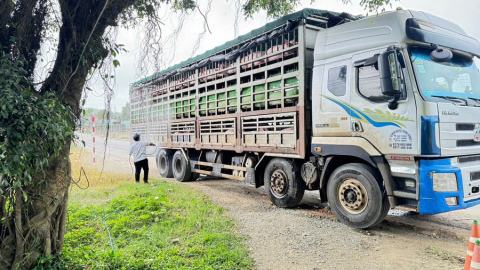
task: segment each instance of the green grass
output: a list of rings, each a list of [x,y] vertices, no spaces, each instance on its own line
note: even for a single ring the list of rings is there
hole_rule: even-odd
[[[224,210],[209,201],[201,194],[182,184],[172,183],[159,179],[151,179],[154,186],[124,181],[129,175],[103,173],[102,178],[85,191],[74,187],[71,193],[63,259],[72,269],[247,269],[251,269],[253,265],[242,239],[235,232],[235,223],[224,214]],[[113,250],[104,221],[105,220],[111,235],[113,246]],[[95,176],[95,172],[90,171],[89,175]]]

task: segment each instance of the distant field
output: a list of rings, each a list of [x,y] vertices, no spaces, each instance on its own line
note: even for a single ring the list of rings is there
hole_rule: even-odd
[[[86,172],[90,180],[90,187],[84,190],[74,185],[70,194],[67,233],[65,237],[64,259],[68,265],[74,269],[249,269],[253,268],[253,263],[240,236],[235,234],[235,224],[224,213],[223,208],[214,205],[201,194],[184,185],[168,182],[152,175],[150,180],[151,184],[136,184],[134,180],[126,181],[130,174],[105,172],[100,176],[100,170],[87,168]],[[73,177],[77,181],[81,164],[87,164],[85,153],[79,156],[79,149],[74,148],[71,154]],[[82,175],[81,187],[88,185]]]

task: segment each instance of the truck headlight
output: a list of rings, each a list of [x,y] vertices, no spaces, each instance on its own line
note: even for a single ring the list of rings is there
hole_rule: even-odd
[[[454,173],[437,173],[433,172],[432,174],[433,182],[433,190],[436,192],[446,192],[457,191],[458,189],[456,174]]]

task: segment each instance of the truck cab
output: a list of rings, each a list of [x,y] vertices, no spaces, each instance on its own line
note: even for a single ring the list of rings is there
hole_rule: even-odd
[[[337,217],[348,224],[359,227],[371,225],[376,216],[383,215],[382,204],[423,214],[432,214],[461,209],[480,204],[480,74],[475,63],[480,55],[480,43],[468,35],[457,25],[428,13],[405,10],[398,10],[381,14],[318,32],[315,45],[311,101],[312,105],[312,129],[311,148],[313,156],[318,157],[323,170],[320,182],[321,200],[328,200]],[[367,205],[373,203],[379,205],[371,210]]]

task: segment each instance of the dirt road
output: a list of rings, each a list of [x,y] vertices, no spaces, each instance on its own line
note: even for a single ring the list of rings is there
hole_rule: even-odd
[[[462,269],[470,225],[473,218],[480,216],[480,207],[438,215],[426,216],[417,215],[402,211],[390,211],[386,220],[373,230],[367,231],[351,229],[338,222],[325,205],[320,205],[317,192],[308,192],[298,209],[280,209],[270,203],[263,190],[245,186],[241,183],[228,180],[216,180],[200,179],[196,182],[184,183],[203,193],[215,203],[228,209],[229,213],[238,223],[239,233],[245,237],[258,269]],[[127,154],[129,141],[110,140],[107,152],[105,170],[130,172]],[[158,175],[153,158],[149,158],[152,175]],[[83,154],[91,155],[88,142]],[[97,153],[105,152],[100,148],[97,144]],[[84,140],[89,141],[90,137],[84,136]],[[174,181],[169,178],[164,181]]]

